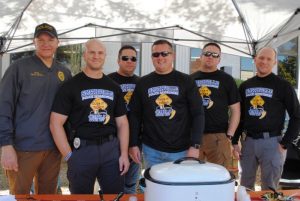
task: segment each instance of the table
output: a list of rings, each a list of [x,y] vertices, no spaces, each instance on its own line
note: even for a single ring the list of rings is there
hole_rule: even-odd
[[[16,197],[17,201],[99,201],[100,199],[99,195],[16,195]],[[105,193],[104,198],[105,201],[110,201],[114,200],[115,197],[116,199],[116,195],[106,195]],[[129,197],[134,195],[130,195],[124,194],[120,200],[121,201],[128,201]],[[144,201],[144,197],[143,194],[138,194],[133,196],[136,196],[138,199],[138,201]]]
[[[16,195],[16,197],[17,201],[99,201],[100,199],[99,195]],[[256,192],[250,192],[251,200],[254,201],[262,201],[261,196],[267,191],[258,191]],[[294,201],[300,201],[300,190],[286,190],[282,191],[279,191],[284,193],[284,195],[292,195],[297,193],[299,194],[295,197],[298,198]],[[113,199],[117,196],[115,195],[104,195],[104,200],[107,201],[113,201]],[[144,201],[144,197],[143,194],[139,194],[135,195],[138,199],[138,201]],[[128,201],[129,197],[134,195],[125,195],[119,200],[122,201]]]

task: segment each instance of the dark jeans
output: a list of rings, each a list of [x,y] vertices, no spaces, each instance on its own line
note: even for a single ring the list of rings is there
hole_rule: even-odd
[[[69,186],[71,194],[93,194],[94,185],[96,178],[99,182],[100,187],[105,194],[117,194],[124,190],[124,177],[120,176],[119,165],[119,158],[120,154],[119,143],[117,137],[112,140],[101,145],[87,145],[74,150],[72,155],[68,162],[68,168],[67,175],[69,182]]]
[[[136,163],[133,160],[132,162],[131,160],[130,165],[128,172],[125,175],[125,184],[124,193],[129,194],[136,194],[137,192],[137,184],[140,177],[140,165]]]

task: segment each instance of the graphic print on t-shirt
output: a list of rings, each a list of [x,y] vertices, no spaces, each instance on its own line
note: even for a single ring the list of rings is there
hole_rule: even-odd
[[[112,91],[100,89],[88,89],[90,90],[85,90],[81,92],[81,96],[82,100],[93,99],[91,103],[90,104],[91,111],[88,117],[90,123],[91,122],[99,122],[104,124],[104,125],[108,123],[110,119],[110,115],[108,114],[106,108],[107,110],[108,105],[104,100],[104,98],[111,100],[113,100],[114,96]]]
[[[175,116],[176,112],[177,111],[172,108],[172,100],[170,96],[168,95],[179,95],[179,90],[178,86],[160,86],[156,87],[153,87],[148,89],[148,97],[155,96],[159,95],[158,96],[155,101],[155,102],[157,105],[155,112],[155,116],[158,117],[169,117],[169,119],[171,119]]]
[[[129,111],[129,109],[128,105],[132,96],[133,92],[135,88],[136,84],[121,84],[120,86],[123,93],[127,93],[124,96],[125,106],[126,104],[127,111]]]
[[[259,119],[263,119],[267,114],[267,111],[265,111],[264,106],[265,102],[263,98],[263,97],[267,97],[271,98],[273,95],[273,89],[264,88],[258,87],[254,88],[250,88],[246,89],[245,93],[246,97],[250,97],[254,96],[250,101],[250,105],[251,105],[248,111],[249,115],[259,117]]]
[[[199,89],[199,92],[202,98],[203,103],[203,107],[204,106],[208,109],[212,107],[214,103],[211,99],[210,97],[211,93],[211,91],[208,87],[203,85],[203,87],[202,85]]]
[[[199,92],[202,98],[203,106],[207,108],[205,109],[209,109],[213,106],[214,102],[211,98],[211,95],[212,91],[208,88],[214,88],[218,89],[219,87],[220,82],[216,80],[205,79],[203,80],[197,80],[195,81],[198,88],[199,88]]]

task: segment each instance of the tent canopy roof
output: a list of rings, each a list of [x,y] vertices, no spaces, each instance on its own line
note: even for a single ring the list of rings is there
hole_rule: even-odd
[[[300,33],[300,1],[290,0],[209,0],[111,0],[91,0],[81,1],[71,0],[49,1],[39,0],[0,0],[1,24],[0,23],[1,52],[19,51],[32,47],[31,43],[35,26],[41,23],[46,22],[55,26],[59,34],[62,44],[68,44],[82,42],[91,37],[98,37],[105,41],[117,41],[152,42],[159,38],[166,38],[175,43],[195,47],[202,47],[204,43],[210,40],[220,42],[223,52],[242,55],[253,55],[256,49],[265,45],[277,46]]]

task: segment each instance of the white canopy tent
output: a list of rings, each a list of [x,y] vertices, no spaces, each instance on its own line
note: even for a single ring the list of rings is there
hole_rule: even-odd
[[[91,37],[96,37],[109,41],[120,41],[151,42],[159,38],[169,39],[172,43],[196,47],[202,47],[204,42],[211,41],[220,42],[223,52],[250,56],[255,54],[255,50],[265,45],[277,46],[300,34],[300,0],[294,0],[178,0],[87,0],[83,1],[69,0],[62,0],[58,1],[52,0],[0,0],[1,21],[0,25],[1,53],[12,52],[32,48],[31,42],[35,25],[45,22],[56,26],[62,44],[80,43]]]

